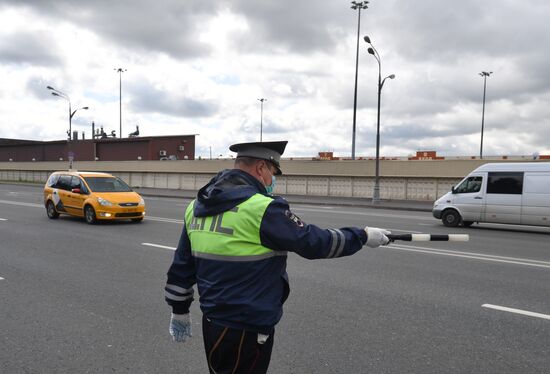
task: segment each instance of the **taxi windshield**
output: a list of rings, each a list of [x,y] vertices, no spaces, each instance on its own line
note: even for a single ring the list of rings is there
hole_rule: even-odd
[[[125,182],[118,178],[108,177],[85,177],[86,182],[92,191],[97,192],[128,192],[133,191]]]

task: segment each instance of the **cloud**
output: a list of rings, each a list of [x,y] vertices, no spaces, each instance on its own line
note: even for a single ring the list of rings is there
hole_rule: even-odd
[[[4,0],[0,6],[0,71],[2,107],[0,122],[11,124],[0,128],[0,136],[17,134],[19,126],[27,128],[16,137],[65,135],[66,103],[55,100],[43,86],[52,85],[69,93],[73,102],[90,106],[90,110],[78,114],[82,128],[92,121],[119,130],[118,76],[112,69],[119,66],[129,69],[123,76],[123,104],[124,134],[138,122],[143,135],[173,134],[175,128],[199,134],[197,148],[223,150],[233,142],[259,139],[260,96],[266,98],[263,134],[266,140],[289,139],[288,155],[314,155],[323,150],[333,150],[339,156],[351,155],[357,12],[349,9],[349,1],[232,0],[217,2],[166,0],[135,0],[74,2],[69,0]],[[475,155],[479,151],[483,80],[477,73],[484,70],[495,72],[487,81],[484,149],[489,153],[531,152],[535,149],[548,149],[550,109],[546,103],[550,100],[550,55],[544,46],[550,45],[547,20],[550,15],[550,3],[542,0],[528,0],[524,2],[463,0],[458,7],[436,0],[413,2],[386,0],[372,2],[361,14],[361,36],[368,34],[382,57],[382,75],[396,74],[395,80],[386,80],[381,97],[381,133],[383,155],[401,156],[432,148],[443,154]],[[373,155],[375,150],[378,64],[366,50],[367,44],[360,40],[357,111],[357,155]],[[47,134],[40,130],[46,120],[50,125]]]
[[[143,0],[121,0],[117,1],[101,0],[82,2],[75,2],[71,0],[42,1],[26,0],[8,1],[4,1],[4,6],[11,4],[16,7],[34,11],[37,16],[48,17],[53,23],[60,19],[64,21],[87,29],[103,37],[106,42],[114,44],[125,49],[137,48],[143,51],[157,51],[183,59],[196,57],[208,53],[209,46],[198,41],[198,35],[200,31],[201,17],[205,17],[212,11],[208,3],[196,0],[188,0],[184,2],[176,0],[163,0],[161,5]]]
[[[355,18],[354,12],[349,9],[349,20],[344,16],[335,18],[335,14],[346,14],[347,5],[336,2],[327,2],[321,7],[317,1],[310,0],[296,1],[258,1],[237,0],[230,2],[229,8],[234,12],[243,16],[248,24],[248,32],[235,35],[235,46],[242,51],[264,54],[270,54],[276,51],[283,51],[299,55],[307,55],[321,51],[328,52],[332,51],[339,41],[345,36],[342,29],[351,24]],[[350,21],[347,26],[343,21]],[[343,8],[345,12],[340,12]]]
[[[154,113],[162,113],[166,115],[178,116],[191,118],[213,116],[218,110],[218,105],[208,99],[190,97],[184,94],[165,91],[146,81],[139,83],[133,83],[129,84],[128,91],[131,98],[130,103],[130,107],[134,112],[143,113],[151,112]]]
[[[36,98],[40,100],[59,100],[59,98],[52,96],[51,93],[52,91],[47,90],[46,87],[51,84],[50,82],[45,79],[41,76],[31,76],[27,81],[26,87],[26,91]]]
[[[58,66],[63,64],[57,53],[57,44],[55,39],[51,36],[43,33],[22,31],[7,33],[0,35],[0,63],[20,65],[18,64],[25,64],[37,66]]]

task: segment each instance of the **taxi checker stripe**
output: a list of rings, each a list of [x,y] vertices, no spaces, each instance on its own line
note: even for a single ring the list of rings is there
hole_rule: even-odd
[[[175,285],[169,284],[168,283],[165,287],[165,289],[170,290],[172,290],[182,295],[193,293],[193,288],[186,289]]]
[[[258,255],[242,256],[232,256],[222,255],[192,251],[193,256],[199,258],[211,260],[216,260],[234,262],[242,262],[257,261],[277,256],[287,256],[287,251],[272,251],[268,253]]]

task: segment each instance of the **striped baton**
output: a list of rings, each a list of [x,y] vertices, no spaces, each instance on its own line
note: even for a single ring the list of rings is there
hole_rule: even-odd
[[[469,234],[390,234],[386,235],[391,243],[397,240],[404,241],[455,241],[464,242],[469,241]]]

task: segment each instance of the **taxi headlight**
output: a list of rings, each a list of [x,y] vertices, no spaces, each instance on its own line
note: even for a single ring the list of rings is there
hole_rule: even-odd
[[[145,204],[145,202],[143,198],[141,196],[140,198],[139,205],[142,206],[146,205]]]
[[[113,204],[111,202],[100,197],[98,197],[97,200],[100,205],[105,206],[112,206]]]

